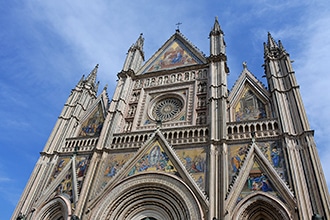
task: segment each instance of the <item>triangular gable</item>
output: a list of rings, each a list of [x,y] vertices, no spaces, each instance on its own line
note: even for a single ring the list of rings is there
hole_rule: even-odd
[[[143,74],[147,72],[151,72],[169,69],[177,68],[182,66],[186,66],[205,63],[206,60],[203,54],[183,36],[180,32],[176,32],[148,61],[142,67],[137,74]]]
[[[229,95],[228,99],[230,106],[230,113],[231,121],[238,121],[255,120],[265,118],[269,118],[271,114],[269,106],[270,99],[269,97],[269,93],[262,83],[245,67],[242,72],[240,76],[233,87]]]
[[[93,104],[92,106],[87,109],[86,113],[82,118],[81,120],[82,122],[79,130],[78,137],[85,136],[96,136],[100,135],[101,130],[103,126],[103,123],[105,119],[107,103],[103,103],[107,98],[105,92],[103,92]]]
[[[256,143],[254,143],[246,149],[248,151],[245,156],[235,176],[233,176],[232,182],[229,187],[227,195],[227,210],[233,210],[237,204],[247,196],[253,193],[267,193],[276,200],[281,201],[293,206],[295,202],[294,196],[293,194],[280,175],[273,166]]]
[[[185,168],[185,166],[177,155],[172,147],[168,143],[163,135],[160,130],[156,130],[150,138],[144,145],[142,145],[132,158],[128,160],[125,164],[121,169],[116,171],[116,173],[103,188],[93,200],[95,202],[100,199],[101,199],[102,195],[108,192],[120,182],[127,178],[131,178],[138,174],[148,172],[152,172],[163,173],[167,175],[173,175],[174,178],[179,178],[183,180],[198,195],[205,201],[206,197],[200,187],[196,182],[193,177]]]
[[[265,173],[265,172],[261,167],[258,162],[255,161],[250,171],[249,170],[249,175],[243,188],[237,200],[237,202],[238,202],[243,199],[250,194],[256,192],[266,192],[271,194],[274,196],[278,196],[278,194],[276,188],[274,187],[272,182]]]
[[[135,164],[127,175],[127,176],[131,176],[138,173],[143,172],[153,172],[155,171],[160,172],[164,172],[172,174],[179,176],[177,170],[168,156],[166,152],[158,141],[155,141],[149,149],[142,155],[141,155],[139,159]]]
[[[56,166],[53,173],[49,184],[46,189],[44,189],[42,194],[38,200],[38,204],[35,206],[39,206],[48,200],[57,196],[64,194],[68,197],[72,203],[72,207],[74,207],[78,200],[79,196],[89,164],[89,156],[74,156],[72,157],[65,157],[59,158]]]

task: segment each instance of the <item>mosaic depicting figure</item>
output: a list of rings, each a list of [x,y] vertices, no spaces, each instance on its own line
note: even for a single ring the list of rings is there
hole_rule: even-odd
[[[177,152],[180,157],[183,161],[186,169],[194,178],[199,186],[201,186],[204,190],[205,184],[205,180],[204,182],[205,177],[206,167],[206,156],[205,149],[203,148],[191,148],[187,149],[177,150]]]
[[[50,182],[55,179],[56,179],[56,178],[60,173],[62,170],[67,164],[70,160],[70,158],[68,157],[64,158],[59,158],[56,166],[53,172],[52,177],[51,176]]]
[[[149,69],[148,71],[152,71],[161,69],[170,68],[182,65],[190,64],[194,64],[198,63],[180,46],[177,42],[174,42],[162,55]]]
[[[121,153],[113,155],[110,154],[105,160],[104,168],[103,170],[101,184],[101,188],[105,186],[111,179],[111,178],[115,176],[118,172],[131,157],[132,155],[132,153]]]
[[[93,113],[91,117],[86,120],[83,124],[79,136],[95,136],[99,135],[102,129],[104,118],[101,105],[100,104],[94,113]]]
[[[283,150],[279,142],[273,141],[275,142],[258,142],[257,145],[262,152],[274,167],[282,178],[286,181],[286,171],[284,158],[283,154]],[[245,156],[247,152],[247,145],[236,145],[234,146],[230,146],[229,151],[230,173],[233,177],[238,171]]]
[[[131,170],[128,175],[129,176],[133,175],[140,172],[147,171],[160,171],[171,172],[175,174],[177,173],[167,155],[163,150],[157,143],[153,148],[151,148],[149,152],[142,156]]]
[[[116,175],[117,173],[124,165],[131,156],[131,153],[126,153],[122,154],[110,155],[107,159],[106,165],[104,173],[104,181],[107,182],[107,178],[108,179]]]
[[[272,185],[271,181],[268,177],[265,171],[261,169],[259,164],[256,162],[254,162],[244,186],[237,201],[238,202],[243,199],[248,195],[253,192],[260,191],[270,193],[279,198],[278,194]],[[284,161],[283,150],[280,143],[276,141],[271,142],[257,142],[256,145],[261,151],[268,160],[274,167],[278,173],[281,178],[287,182],[285,165]],[[229,161],[230,165],[229,168],[229,172],[232,177],[236,175],[245,158],[245,157],[248,152],[248,145],[234,145],[229,147]],[[239,179],[235,180],[239,182]]]
[[[254,192],[260,191],[269,193],[281,199],[282,199],[278,193],[273,186],[267,175],[262,171],[259,165],[260,164],[254,163],[253,167],[250,172],[243,189],[242,190],[237,200],[237,203],[241,201],[243,199],[248,195]]]
[[[86,157],[83,157],[79,158],[79,161],[76,166],[77,166],[77,178],[80,178],[84,176],[87,170],[88,164],[88,158]]]
[[[87,156],[83,156],[81,157],[77,157],[76,172],[77,177],[78,191],[80,193],[84,179],[85,176],[88,168],[89,162],[89,157]]]
[[[57,176],[64,167],[66,164],[68,160],[69,159],[65,160],[63,158],[61,159],[60,159],[54,171],[53,178],[56,178]]]
[[[262,101],[249,89],[248,89],[240,100],[236,107],[235,108],[235,120],[238,121],[254,120],[266,118],[267,117],[266,112],[266,108]]]
[[[250,175],[247,181],[247,185],[250,190],[255,191],[262,191],[264,192],[273,191],[270,183],[266,175],[262,173],[262,174],[252,177]]]
[[[70,197],[70,201],[73,202],[72,197],[73,193],[72,192],[72,176],[69,171],[66,176],[62,181],[57,187],[55,191],[55,195],[66,194]]]
[[[230,161],[231,173],[234,173],[238,172],[239,169],[247,151],[247,147],[249,146],[234,146],[230,148]]]

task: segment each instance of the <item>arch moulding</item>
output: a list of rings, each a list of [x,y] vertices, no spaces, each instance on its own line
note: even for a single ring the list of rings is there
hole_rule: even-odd
[[[160,173],[150,173],[138,174],[123,180],[101,198],[97,203],[90,207],[91,213],[88,214],[88,219],[137,219],[139,220],[147,217],[157,219],[176,219],[199,220],[204,219],[204,214],[202,210],[201,205],[188,186],[181,180],[171,175]]]

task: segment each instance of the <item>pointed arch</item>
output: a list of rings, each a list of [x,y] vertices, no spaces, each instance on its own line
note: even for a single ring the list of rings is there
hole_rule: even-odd
[[[40,208],[35,215],[36,216],[32,219],[41,220],[70,220],[71,214],[72,216],[71,207],[71,203],[68,197],[63,194],[63,195],[58,196],[49,201],[41,207]]]
[[[234,214],[231,219],[236,220],[258,220],[265,219],[263,220],[274,219],[279,219],[288,220],[293,219],[292,215],[285,206],[280,200],[275,198],[268,194],[261,192],[257,192],[259,193],[252,194],[240,201],[237,205],[233,212]]]

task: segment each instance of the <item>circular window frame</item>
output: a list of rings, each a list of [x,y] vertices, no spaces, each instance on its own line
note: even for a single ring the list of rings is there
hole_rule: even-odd
[[[181,96],[180,95],[171,93],[172,94],[161,95],[153,99],[149,106],[148,115],[150,119],[154,121],[161,120],[162,122],[166,122],[174,120],[182,116],[182,113],[185,108],[185,99]],[[175,102],[177,101],[180,102],[181,105],[177,111],[178,112],[168,112],[169,116],[164,117],[159,119],[156,115],[155,111],[157,111],[156,107],[161,108],[159,105],[161,105],[168,100],[172,100],[171,99],[176,101],[171,101],[167,102],[174,105],[178,104]],[[170,115],[173,114],[172,116]]]

